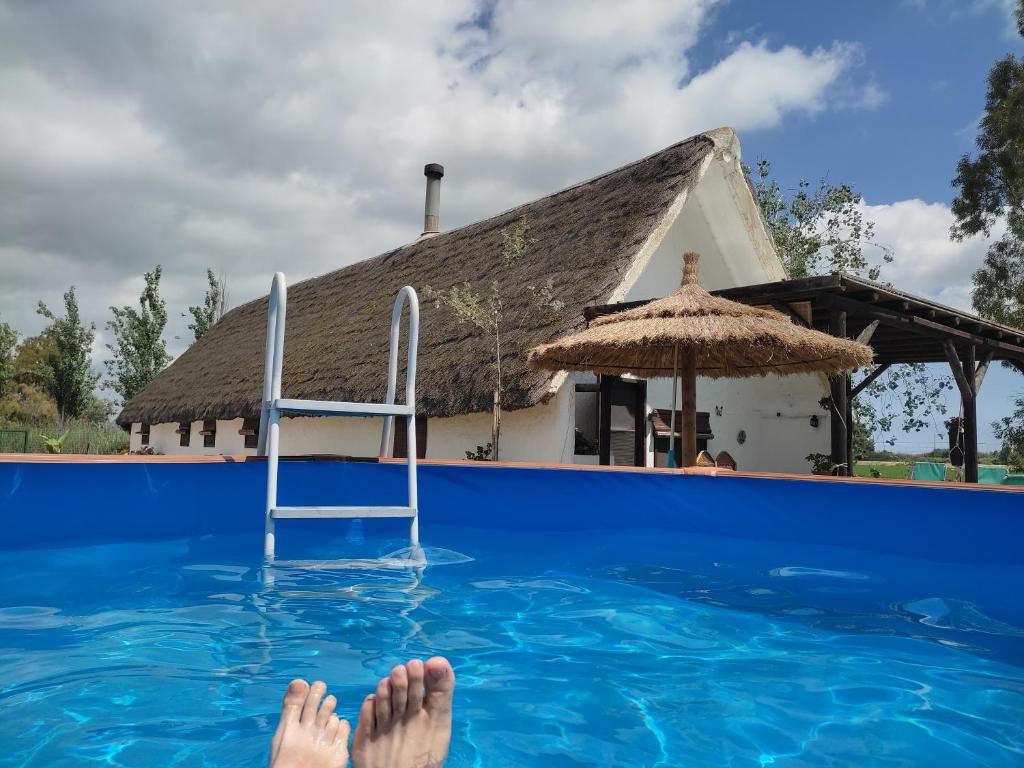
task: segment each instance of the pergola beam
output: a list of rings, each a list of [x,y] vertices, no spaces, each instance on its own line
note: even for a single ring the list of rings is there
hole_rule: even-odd
[[[879,365],[850,391],[850,399],[855,398],[865,389],[887,370],[893,363],[884,363]]]
[[[974,390],[976,394],[980,389],[994,356],[992,351],[989,350],[978,365],[974,375]]]
[[[954,378],[960,392],[962,400],[966,401],[973,398],[973,389],[964,372],[961,361],[955,347],[952,342],[947,340],[944,344],[944,350]]]
[[[849,313],[878,320],[882,323],[907,330],[919,335],[947,339],[951,336],[970,344],[987,349],[1003,350],[1024,359],[1024,348],[1002,341],[982,337],[961,329],[916,316],[901,313],[850,299],[846,297],[833,295],[829,299],[833,307],[844,310]]]
[[[788,315],[796,324],[802,327],[811,327],[808,322],[791,304],[772,298],[769,302],[772,307],[781,312]]]

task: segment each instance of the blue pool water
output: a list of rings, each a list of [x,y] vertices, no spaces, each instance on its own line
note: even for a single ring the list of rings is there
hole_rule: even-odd
[[[296,676],[326,680],[349,718],[379,676],[402,658],[443,654],[452,659],[458,678],[452,766],[1024,766],[1024,600],[1006,584],[1024,584],[1020,563],[948,562],[805,543],[769,542],[674,530],[505,531],[424,523],[423,536],[432,564],[424,571],[320,571],[279,567],[262,573],[252,532],[139,543],[74,543],[0,551],[0,766],[261,766],[286,681]],[[301,542],[309,557],[392,551],[402,540],[376,538],[369,522],[327,540],[322,536]]]

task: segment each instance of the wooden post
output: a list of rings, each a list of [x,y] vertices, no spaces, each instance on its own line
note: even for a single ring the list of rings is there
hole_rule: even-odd
[[[694,354],[688,353],[683,355],[680,367],[680,372],[682,384],[681,423],[682,458],[679,466],[686,467],[694,466],[696,462],[697,450],[696,399],[696,360]]]
[[[838,474],[845,475],[849,472],[850,462],[847,453],[848,425],[848,376],[844,375],[830,376],[830,389],[832,405],[831,422],[831,450],[832,464],[838,467]],[[830,334],[838,338],[847,338],[846,312],[842,310],[832,310],[830,314]]]
[[[846,471],[842,474],[852,477],[855,460],[853,448],[855,429],[853,417],[853,402],[851,381],[851,377],[848,373],[843,376],[844,383],[846,404],[845,416],[846,428],[846,443],[845,450],[847,461]]]
[[[978,483],[978,446],[976,396],[976,349],[974,345],[969,345],[966,349],[966,354],[962,362],[963,370],[971,391],[970,396],[963,402],[965,444],[964,449],[964,467],[965,481],[971,483]]]
[[[975,378],[976,374],[975,349],[973,345],[967,346],[966,353],[961,360],[951,340],[946,340],[943,346],[955,380],[960,391],[963,411],[964,451],[964,474],[966,482],[978,482],[977,454],[977,427]]]

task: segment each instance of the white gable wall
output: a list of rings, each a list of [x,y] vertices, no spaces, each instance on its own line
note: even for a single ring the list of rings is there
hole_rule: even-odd
[[[700,254],[700,281],[709,290],[767,282],[785,278],[784,270],[768,241],[736,157],[727,155],[722,162],[713,162],[686,201],[681,212],[625,296],[624,302],[667,296],[679,287],[682,276],[682,254],[689,250]],[[808,453],[830,453],[829,414],[818,403],[829,392],[826,378],[817,374],[735,380],[698,379],[698,410],[709,412],[714,439],[708,445],[712,454],[727,449],[741,469],[755,471],[809,472]],[[663,379],[648,382],[648,407],[655,408],[671,407],[671,382]],[[811,415],[818,415],[818,428],[810,427]],[[653,465],[653,454],[647,464]]]

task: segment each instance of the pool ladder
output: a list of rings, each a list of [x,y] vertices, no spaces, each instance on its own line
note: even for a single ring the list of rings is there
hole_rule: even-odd
[[[409,518],[409,539],[412,558],[421,558],[418,529],[417,473],[415,405],[415,384],[418,340],[419,308],[417,293],[411,286],[402,287],[396,298],[391,319],[387,389],[385,403],[359,403],[281,398],[281,386],[287,295],[285,276],[279,271],[273,278],[268,309],[265,374],[259,431],[258,454],[267,457],[267,487],[265,517],[264,555],[269,562],[275,558],[275,522],[280,519]],[[386,457],[389,451],[393,421],[396,416],[406,418],[408,502],[406,506],[280,506],[277,501],[280,418],[283,413],[328,416],[384,416],[379,456]],[[395,404],[401,316],[406,301],[409,307],[405,402]]]

